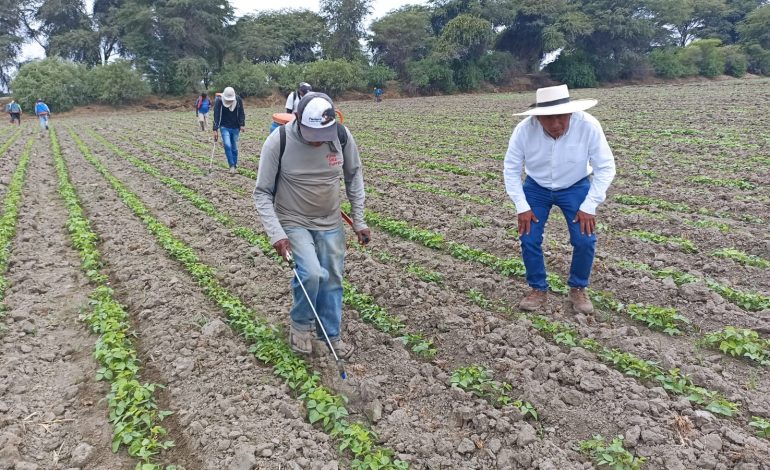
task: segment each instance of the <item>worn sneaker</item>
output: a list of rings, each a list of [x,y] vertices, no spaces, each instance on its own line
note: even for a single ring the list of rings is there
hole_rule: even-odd
[[[235,174],[236,172],[236,168],[231,166],[229,170],[230,174]]]
[[[312,345],[313,339],[315,335],[313,330],[299,330],[292,325],[290,328],[289,337],[289,342],[292,350],[297,353],[307,355],[311,354],[313,350]]]
[[[355,348],[351,343],[347,343],[340,339],[335,339],[330,341],[337,355],[340,359],[348,360],[353,354]]]
[[[535,311],[539,310],[543,308],[546,302],[547,298],[547,291],[538,290],[533,288],[525,298],[520,302],[519,307],[521,310],[530,311]]]
[[[571,288],[570,290],[569,297],[573,310],[578,313],[587,314],[591,314],[595,311],[592,303],[586,294],[585,289],[583,288]]]

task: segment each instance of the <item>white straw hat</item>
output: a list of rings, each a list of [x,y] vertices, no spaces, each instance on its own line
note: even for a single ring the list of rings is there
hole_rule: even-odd
[[[536,92],[536,103],[530,106],[531,109],[513,115],[550,115],[567,114],[588,109],[596,105],[598,101],[594,99],[589,99],[571,100],[567,85],[560,85],[551,87],[539,88]]]

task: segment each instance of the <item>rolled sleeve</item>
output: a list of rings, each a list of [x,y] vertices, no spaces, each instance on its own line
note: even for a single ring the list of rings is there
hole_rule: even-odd
[[[514,130],[509,141],[509,145],[504,160],[504,180],[507,193],[516,207],[517,214],[529,211],[530,207],[526,200],[522,183],[522,171],[524,163],[524,151],[521,136],[522,122]]]

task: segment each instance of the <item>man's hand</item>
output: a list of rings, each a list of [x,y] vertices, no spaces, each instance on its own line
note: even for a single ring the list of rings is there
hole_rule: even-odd
[[[365,245],[368,244],[371,238],[371,234],[370,230],[367,228],[355,232],[357,236],[358,240],[358,241],[361,245]]]
[[[240,126],[240,132],[244,132],[246,130],[245,126]]]
[[[532,211],[528,210],[517,215],[518,227],[518,232],[519,236],[530,233],[531,227],[531,222],[538,223],[539,221]]]
[[[595,215],[589,214],[582,211],[578,210],[576,217],[572,222],[574,223],[579,222],[581,234],[584,234],[590,236],[595,232],[596,221],[595,220]]]
[[[215,142],[219,141],[218,140],[218,131],[214,131],[213,134],[214,143]]]
[[[274,243],[273,246],[276,251],[282,258],[288,262],[288,258],[287,255],[291,250],[290,244],[288,239],[281,239]]]

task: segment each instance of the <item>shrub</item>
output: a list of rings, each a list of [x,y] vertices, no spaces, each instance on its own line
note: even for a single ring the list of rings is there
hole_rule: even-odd
[[[225,66],[214,78],[211,88],[217,92],[221,92],[224,88],[229,86],[233,87],[238,95],[242,97],[247,97],[251,96],[264,97],[270,95],[271,91],[269,78],[263,66],[251,64],[247,62],[239,62],[241,63],[232,64]]]
[[[755,74],[764,75],[770,75],[770,50],[765,49],[758,44],[752,44],[745,47],[748,61],[748,71]]]
[[[447,93],[454,91],[455,87],[452,70],[446,62],[437,58],[432,57],[416,61],[412,61],[407,64],[407,70],[408,80],[406,88],[410,92],[415,91],[421,93],[431,93],[437,91],[441,91]]]
[[[702,55],[700,48],[696,47],[689,47],[689,46],[677,51],[677,56],[682,67],[682,76],[694,76],[699,74],[700,66]]]
[[[547,66],[546,70],[554,80],[567,84],[569,88],[588,88],[596,86],[597,81],[594,67],[590,60],[586,55],[579,52],[563,53],[552,63]]]
[[[98,102],[113,105],[119,105],[137,101],[148,95],[150,91],[148,84],[142,80],[141,74],[133,68],[129,61],[120,60],[109,64],[95,67],[88,72],[88,83],[90,84],[94,99]]]
[[[497,51],[493,51],[486,54],[479,60],[478,65],[485,81],[495,84],[500,84],[508,80],[518,67],[518,62],[509,52]]]
[[[300,82],[304,81],[308,81],[305,77],[305,64],[289,63],[284,64],[264,64],[263,66],[270,79],[272,85],[277,87],[281,93],[287,94],[295,90]],[[315,87],[316,83],[310,83],[311,86]]]
[[[304,80],[311,84],[314,91],[323,92],[333,98],[337,96],[342,92],[347,90],[362,89],[366,86],[366,80],[361,67],[356,63],[340,59],[336,60],[321,60],[308,64],[305,70],[305,76]]]
[[[685,73],[685,69],[680,60],[680,58],[677,50],[673,49],[654,49],[649,55],[649,60],[657,76],[665,78],[677,78],[683,76]]]
[[[55,57],[27,63],[21,67],[11,85],[14,95],[25,110],[32,111],[37,98],[42,98],[54,113],[70,110],[75,106],[87,103],[93,98],[86,81],[87,71],[84,66]]]
[[[177,87],[182,89],[185,92],[198,92],[205,91],[207,87],[207,75],[209,68],[207,63],[202,57],[186,57],[175,62],[175,80]]]
[[[724,72],[729,75],[736,77],[741,77],[746,74],[748,67],[748,61],[747,54],[743,51],[741,47],[734,45],[724,46],[723,50],[725,64],[724,67]]]
[[[719,48],[721,41],[717,39],[707,39],[695,41],[686,47],[685,50],[691,49],[699,52],[697,61],[699,74],[708,77],[715,77],[725,72],[725,57],[723,51]]]
[[[396,72],[388,66],[377,64],[370,67],[366,67],[364,70],[365,79],[369,88],[377,87],[384,88],[387,81],[394,80],[397,76]]]
[[[458,62],[454,74],[454,81],[458,88],[463,91],[470,91],[478,89],[481,85],[483,81],[483,73],[479,66],[473,62]]]

